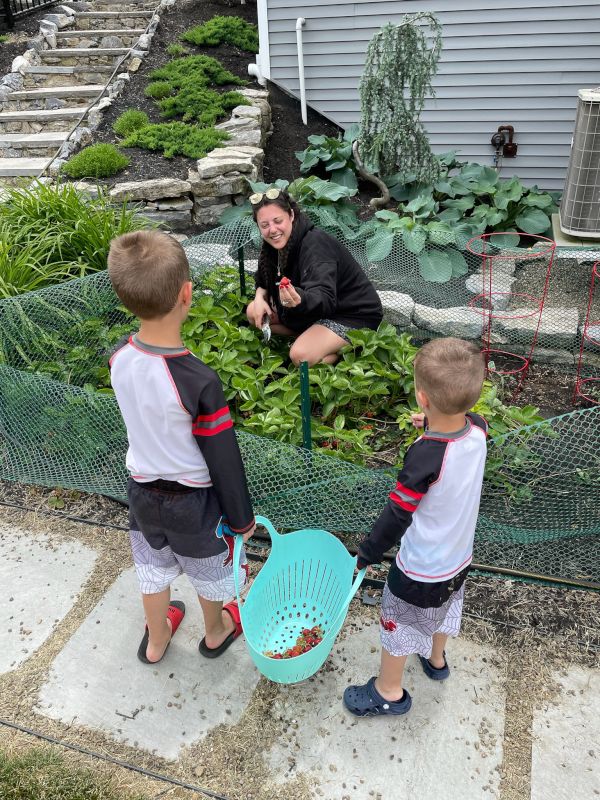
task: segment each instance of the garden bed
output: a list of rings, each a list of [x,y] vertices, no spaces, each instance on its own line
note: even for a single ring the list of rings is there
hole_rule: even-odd
[[[238,77],[247,80],[249,88],[260,88],[256,82],[249,78],[247,67],[256,60],[254,55],[231,45],[223,45],[216,47],[198,46],[181,41],[179,37],[183,32],[216,16],[237,16],[256,25],[256,6],[252,3],[242,5],[228,0],[198,3],[193,0],[178,0],[174,8],[162,16],[149,53],[122,93],[105,112],[101,123],[94,135],[94,141],[119,144],[119,139],[111,127],[120,114],[131,108],[146,112],[151,122],[158,123],[164,121],[155,102],[143,94],[150,80],[150,73],[174,59],[166,50],[170,44],[181,44],[189,51],[189,55],[205,55],[215,58],[228,70]],[[274,87],[270,87],[270,102],[273,116],[274,132],[267,145],[264,169],[266,180],[271,181],[279,177],[293,178],[299,176],[299,163],[295,157],[295,151],[306,147],[306,137],[312,133],[328,133],[335,136],[338,128],[313,112],[309,112],[309,126],[304,126],[301,119],[299,103]],[[166,158],[156,152],[137,148],[126,148],[124,152],[130,160],[129,167],[111,178],[102,180],[103,184],[111,186],[117,183],[163,177],[187,179],[189,170],[195,168],[195,160],[183,157]],[[193,227],[190,232],[196,232],[201,228]],[[239,88],[226,86],[225,90]]]

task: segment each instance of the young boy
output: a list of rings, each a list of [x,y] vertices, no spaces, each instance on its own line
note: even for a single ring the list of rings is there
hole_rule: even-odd
[[[197,591],[205,622],[205,636],[199,644],[200,654],[211,658],[221,655],[242,632],[238,603],[222,604],[235,594],[232,563],[232,532],[249,539],[256,528],[246,478],[231,419],[218,376],[182,345],[181,329],[193,299],[188,260],[182,246],[164,232],[139,231],[114,238],[108,257],[108,272],[115,291],[124,306],[140,319],[139,331],[118,347],[110,361],[112,385],[127,429],[129,446],[127,454],[130,538],[147,624],[137,657],[144,663],[159,663],[185,613],[184,603],[170,601],[170,583],[184,571]],[[244,584],[244,570],[239,579]]]
[[[412,703],[410,694],[403,687],[403,672],[407,656],[416,652],[426,675],[433,680],[444,680],[450,675],[444,649],[448,636],[459,635],[465,580],[472,557],[473,541],[479,506],[486,455],[487,424],[483,418],[468,411],[479,399],[485,374],[484,358],[476,345],[454,338],[431,340],[416,355],[414,365],[417,404],[425,414],[413,414],[413,424],[426,430],[408,450],[395,489],[391,492],[388,504],[359,548],[358,564],[360,568],[380,561],[385,551],[400,541],[400,547],[383,592],[380,628],[382,648],[380,673],[364,685],[347,687],[344,694],[345,707],[356,716],[399,715],[408,712]]]

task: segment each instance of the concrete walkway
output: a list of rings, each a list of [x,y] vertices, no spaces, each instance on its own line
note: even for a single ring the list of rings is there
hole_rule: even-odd
[[[506,696],[505,680],[493,647],[458,638],[448,649],[453,678],[440,686],[426,679],[415,658],[409,660],[405,684],[413,696],[413,710],[404,718],[357,720],[342,709],[340,698],[348,683],[365,680],[376,672],[378,663],[377,609],[354,611],[327,664],[317,675],[302,684],[279,687],[269,714],[283,732],[262,754],[277,795],[286,796],[285,783],[301,774],[308,777],[315,796],[335,800],[361,800],[435,797],[439,800],[503,799],[501,783]],[[104,752],[111,752],[111,742],[130,745],[142,756],[149,753],[178,763],[190,746],[210,738],[217,726],[235,726],[251,700],[260,678],[241,639],[221,658],[210,662],[199,655],[196,647],[202,634],[201,615],[195,595],[184,577],[176,581],[172,596],[185,600],[188,612],[163,661],[155,667],[141,665],[135,655],[143,630],[143,617],[135,573],[125,561],[122,571],[54,658],[32,707],[42,729],[44,716],[69,728],[70,739],[78,727],[104,736]],[[0,529],[0,572],[3,618],[0,673],[19,673],[54,631],[64,625],[102,551],[102,538],[94,548],[62,537],[55,543],[51,531],[32,531],[1,524]],[[527,749],[522,756],[531,759],[531,800],[591,800],[600,794],[598,759],[600,736],[600,678],[590,670],[575,668],[556,678],[562,687],[555,700],[534,711],[533,754]]]

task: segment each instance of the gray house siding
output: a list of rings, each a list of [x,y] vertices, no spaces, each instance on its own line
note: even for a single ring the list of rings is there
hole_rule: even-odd
[[[434,11],[443,25],[443,48],[435,84],[436,96],[428,101],[422,116],[435,151],[458,150],[461,158],[492,164],[493,151],[488,140],[500,124],[515,126],[518,157],[503,162],[502,175],[517,174],[527,183],[550,189],[562,189],[569,156],[578,88],[600,85],[600,6],[597,0],[493,0],[399,0],[395,2],[363,0],[305,0],[300,5],[289,0],[258,0],[259,20],[262,16],[260,63],[268,78],[295,96],[300,96],[295,26],[298,16],[307,19],[303,32],[306,96],[308,104],[343,128],[359,119],[360,107],[357,87],[362,73],[367,46],[374,32],[388,22],[399,22],[404,14],[422,11]]]

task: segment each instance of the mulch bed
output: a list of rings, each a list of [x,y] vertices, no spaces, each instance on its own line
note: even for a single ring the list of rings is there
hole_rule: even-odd
[[[224,67],[240,78],[247,80],[250,88],[262,88],[249,77],[247,69],[256,57],[229,44],[216,47],[202,47],[183,42],[178,38],[183,32],[218,15],[238,16],[256,25],[256,7],[254,3],[241,4],[232,0],[215,0],[199,3],[194,0],[178,0],[175,7],[161,17],[161,22],[153,39],[150,52],[121,95],[105,113],[101,124],[94,136],[95,141],[119,144],[119,139],[112,130],[113,123],[122,112],[132,108],[146,112],[152,122],[162,122],[156,102],[144,96],[144,91],[150,80],[150,73],[173,59],[166,51],[171,43],[180,43],[188,49],[190,55],[208,55],[220,61]],[[278,178],[292,180],[299,175],[299,163],[293,152],[307,147],[307,136],[314,133],[337,134],[338,128],[313,111],[309,111],[309,124],[304,126],[301,119],[299,102],[271,85],[270,92],[274,131],[268,142],[264,170],[266,180],[271,182]],[[160,154],[138,148],[127,148],[125,152],[132,162],[127,169],[102,183],[110,185],[120,182],[162,177],[187,179],[189,169],[195,168],[195,160],[183,157],[165,158]],[[200,228],[192,228],[189,233],[198,233]],[[237,89],[233,86],[222,89]]]

